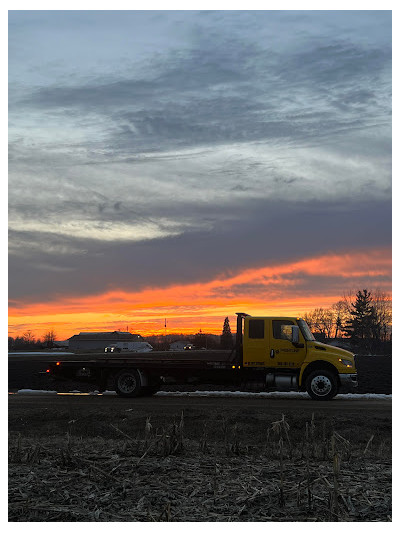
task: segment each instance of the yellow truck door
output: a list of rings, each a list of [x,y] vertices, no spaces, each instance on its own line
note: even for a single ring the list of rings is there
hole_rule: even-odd
[[[272,318],[270,324],[269,354],[267,366],[277,368],[300,368],[306,356],[306,343],[300,330],[299,333],[299,342],[296,346],[289,340],[290,336],[290,326],[297,326],[296,321],[291,319],[275,318],[277,319]]]
[[[269,323],[266,318],[246,317],[244,324],[243,355],[243,367],[254,367],[267,366],[267,360],[269,357],[269,339],[270,335],[269,328]]]

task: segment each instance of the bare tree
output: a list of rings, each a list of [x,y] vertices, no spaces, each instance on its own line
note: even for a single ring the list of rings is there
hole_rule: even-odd
[[[309,313],[304,313],[304,319],[307,323],[311,330],[312,331],[316,331],[315,317],[315,313],[313,312],[307,312]]]
[[[390,339],[391,328],[392,324],[392,303],[391,296],[383,291],[378,289],[372,292],[372,304],[375,310],[375,320],[374,329],[376,338],[384,342]]]
[[[343,329],[350,316],[349,313],[349,308],[345,300],[340,300],[331,306],[331,308],[334,315],[334,325],[335,329],[334,338],[342,337]]]
[[[311,312],[304,315],[306,321],[310,327],[312,331],[319,333],[323,335],[328,338],[330,338],[332,333],[333,323],[333,316],[332,312],[326,309],[322,308],[316,308]]]
[[[330,307],[329,309],[321,309],[320,315],[321,325],[322,325],[325,336],[329,339],[331,338],[334,330],[335,322],[335,316],[333,311]]]
[[[24,332],[22,337],[25,344],[31,344],[35,343],[35,337],[31,330],[27,330],[29,331]]]
[[[47,345],[47,347],[53,347],[54,343],[57,339],[56,335],[53,329],[52,329],[46,333],[45,334],[43,337],[43,343]]]

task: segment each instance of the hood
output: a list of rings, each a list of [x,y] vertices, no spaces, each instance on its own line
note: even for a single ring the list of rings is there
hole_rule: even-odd
[[[345,357],[350,357],[348,356],[354,357],[353,353],[347,350],[340,348],[336,346],[326,344],[316,341],[311,341],[307,344],[312,348],[318,350],[325,351],[331,353],[337,354],[337,355]]]

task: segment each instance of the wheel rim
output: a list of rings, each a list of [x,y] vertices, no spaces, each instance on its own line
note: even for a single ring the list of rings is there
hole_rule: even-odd
[[[119,389],[124,393],[131,393],[136,389],[137,383],[135,378],[134,375],[130,374],[124,374],[119,377],[118,382]]]
[[[328,395],[331,391],[332,389],[332,385],[331,380],[327,377],[323,375],[318,375],[313,378],[311,382],[311,389],[314,394],[318,396],[324,396]]]

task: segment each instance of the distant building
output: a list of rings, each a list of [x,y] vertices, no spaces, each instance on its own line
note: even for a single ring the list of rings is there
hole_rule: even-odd
[[[138,341],[143,341],[143,338],[137,334],[132,334],[128,332],[115,331],[113,332],[82,332],[77,335],[75,335],[68,339],[69,343],[69,349],[76,351],[102,351],[111,344],[120,343],[126,343]]]
[[[57,340],[53,343],[55,347],[62,348],[68,348],[69,346],[69,340],[67,339],[68,340],[59,341]]]

